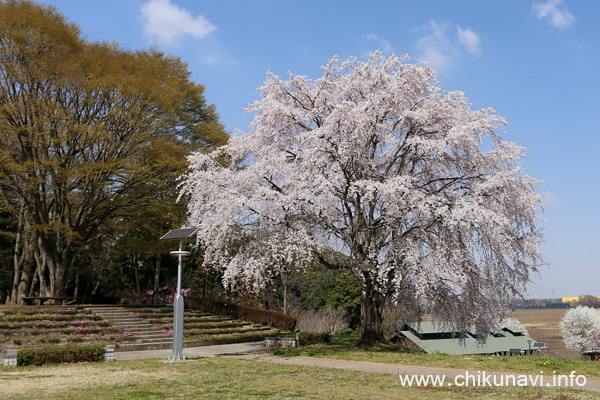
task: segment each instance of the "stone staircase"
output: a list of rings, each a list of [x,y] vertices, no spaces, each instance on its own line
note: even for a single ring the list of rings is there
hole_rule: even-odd
[[[94,307],[88,309],[101,316],[108,321],[114,326],[123,328],[124,334],[131,334],[130,342],[121,343],[115,344],[115,351],[125,351],[148,350],[168,349],[172,348],[172,336],[165,334],[163,329],[155,327],[134,312],[122,308],[124,307]]]
[[[172,309],[155,313],[150,317],[143,311],[137,312],[134,307],[129,308],[117,306],[98,306],[85,307],[94,313],[100,315],[105,320],[110,322],[112,326],[121,328],[120,335],[126,334],[128,339],[114,344],[115,351],[121,352],[126,351],[171,349],[173,339],[172,334],[165,334],[165,329],[157,326],[168,326],[171,331],[172,321]],[[231,323],[232,327],[241,329],[248,333],[256,333],[263,332],[267,335],[279,332],[274,328],[254,324],[249,322],[234,320],[230,318],[195,312],[190,318],[209,323]],[[197,339],[184,339],[183,347],[193,347],[224,343],[218,339],[213,340],[205,338],[201,340]],[[248,341],[237,338],[236,341]],[[184,331],[186,326],[187,321],[184,325]],[[189,322],[193,326],[194,322]],[[258,340],[254,338],[250,340]]]

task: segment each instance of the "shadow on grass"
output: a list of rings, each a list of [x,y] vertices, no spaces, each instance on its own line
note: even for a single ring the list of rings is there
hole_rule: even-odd
[[[404,347],[386,342],[377,342],[376,347],[363,347],[358,345],[359,338],[357,334],[339,334],[332,335],[330,344],[316,344],[308,346],[304,346],[297,348],[280,348],[272,350],[271,353],[275,355],[292,356],[319,356],[323,357],[349,354],[359,352],[367,354],[371,353],[400,354],[413,353],[415,352]]]

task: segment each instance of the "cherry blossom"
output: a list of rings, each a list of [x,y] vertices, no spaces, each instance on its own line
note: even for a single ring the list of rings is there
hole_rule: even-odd
[[[397,302],[413,316],[430,309],[438,320],[450,321],[464,332],[474,324],[481,337],[497,327],[508,300],[523,293],[531,276],[543,263],[539,247],[545,237],[537,226],[542,202],[534,187],[541,182],[525,174],[518,161],[526,154],[524,148],[501,137],[507,122],[491,108],[474,110],[462,91],[443,92],[432,68],[410,63],[408,56],[383,56],[378,51],[365,60],[331,58],[318,80],[291,73],[285,79],[270,73],[259,90],[261,98],[246,109],[255,115],[250,131],[233,135],[227,144],[210,154],[196,153],[189,156],[190,172],[183,178],[181,195],[189,199],[190,225],[199,227],[198,237],[205,250],[205,263],[223,270],[225,283],[234,287],[243,284],[259,292],[282,265],[288,268],[304,268],[316,259],[330,268],[350,268],[362,293],[360,344],[371,345],[383,337],[380,313],[387,302]]]

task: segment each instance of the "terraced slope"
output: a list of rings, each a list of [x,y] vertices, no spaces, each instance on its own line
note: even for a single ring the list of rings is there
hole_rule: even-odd
[[[172,331],[173,309],[169,307],[146,307],[126,308],[113,306],[61,307],[45,307],[22,307],[4,311],[0,316],[0,350],[20,347],[25,345],[87,343],[97,343],[114,346],[116,351],[125,351],[172,348]],[[274,336],[280,333],[278,329],[187,310],[184,314],[184,347],[244,342],[261,340],[268,336]]]
[[[245,321],[233,320],[200,312],[185,310],[184,315],[184,347],[244,342],[261,340],[268,336],[275,336],[279,334],[280,330],[265,326],[250,323]],[[172,333],[173,311],[172,307],[159,307],[155,308],[142,307],[125,309],[135,317],[141,318],[154,327],[163,330],[163,334],[171,338]],[[172,343],[170,342],[159,348],[171,348]],[[122,351],[131,346],[124,345],[118,348]]]
[[[5,309],[0,316],[0,349],[13,348],[25,345],[84,343],[98,343],[107,344],[132,340],[122,327],[111,323],[92,310],[79,308],[51,307],[24,307],[12,309]]]

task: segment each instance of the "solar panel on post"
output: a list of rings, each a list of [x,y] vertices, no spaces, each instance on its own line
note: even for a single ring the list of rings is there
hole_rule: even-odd
[[[193,228],[189,228],[177,229],[171,230],[161,237],[160,240],[173,240],[180,239],[178,240],[190,238],[200,229],[197,227],[191,227]]]

